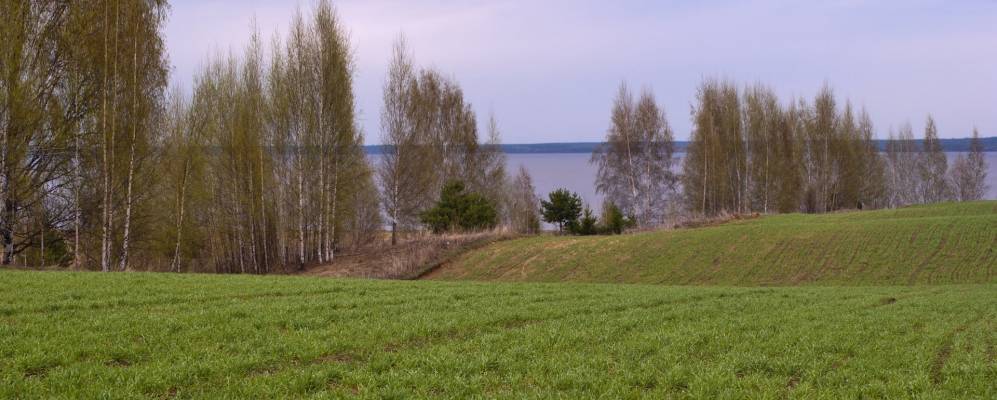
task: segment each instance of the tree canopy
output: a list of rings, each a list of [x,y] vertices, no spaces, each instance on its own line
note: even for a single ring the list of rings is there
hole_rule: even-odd
[[[421,217],[421,221],[437,234],[446,232],[459,231],[476,231],[495,227],[498,222],[498,216],[494,203],[481,194],[467,191],[465,186],[461,181],[453,180],[444,185],[440,195],[440,199],[434,207],[424,212]]]
[[[558,231],[563,233],[566,227],[570,227],[577,223],[582,211],[582,201],[579,195],[562,188],[551,192],[548,196],[548,200],[541,200],[541,213],[545,222],[558,225]]]

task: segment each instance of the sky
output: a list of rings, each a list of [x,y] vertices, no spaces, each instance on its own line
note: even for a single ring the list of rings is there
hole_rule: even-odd
[[[748,0],[744,1],[466,0],[342,0],[332,2],[349,33],[356,63],[355,88],[358,116],[367,144],[379,144],[381,93],[393,44],[403,33],[419,67],[433,67],[459,81],[483,128],[490,113],[496,116],[504,143],[528,143],[602,141],[608,128],[611,105],[620,84],[652,91],[665,110],[677,140],[687,139],[691,130],[690,113],[698,85],[706,78],[732,79],[742,85],[764,82],[785,101],[797,96],[811,98],[827,82],[840,99],[869,110],[881,138],[908,121],[919,135],[929,112],[937,122],[941,138],[968,137],[975,125],[983,136],[997,136],[997,0],[840,0],[812,1]],[[308,16],[313,2],[266,0],[174,0],[165,31],[174,82],[189,91],[195,74],[210,56],[244,52],[254,19],[265,39],[284,33],[297,9]]]

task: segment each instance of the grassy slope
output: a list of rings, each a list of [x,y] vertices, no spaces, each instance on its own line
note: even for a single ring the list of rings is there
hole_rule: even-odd
[[[512,284],[358,281],[287,277],[251,277],[155,274],[47,273],[0,271],[0,398],[277,398],[361,396],[370,398],[467,397],[510,398],[551,397],[574,398],[692,397],[697,398],[994,398],[997,394],[997,367],[994,348],[997,323],[997,285],[894,287],[724,288],[564,284]]]
[[[448,280],[553,281],[636,283],[751,285],[838,284],[870,285],[889,284],[896,285],[938,283],[988,283],[997,278],[997,202],[977,202],[905,208],[901,209],[824,215],[782,215],[697,229],[655,232],[613,237],[536,237],[498,243],[466,254],[432,274],[431,278]]]

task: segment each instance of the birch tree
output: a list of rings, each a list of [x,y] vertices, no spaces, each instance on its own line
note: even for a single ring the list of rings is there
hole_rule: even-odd
[[[919,195],[921,202],[930,204],[945,201],[951,197],[951,193],[947,179],[948,175],[947,171],[948,165],[947,158],[941,146],[938,136],[937,127],[933,118],[929,115],[926,121],[922,150],[919,154],[917,165],[917,172],[920,176]]]
[[[692,113],[693,129],[683,168],[683,179],[684,197],[689,210],[698,214],[711,215],[729,212],[739,212],[746,208],[747,157],[743,140],[741,107],[737,89],[733,83],[708,79],[701,84]]]
[[[532,181],[532,177],[524,166],[520,165],[517,173],[510,183],[508,201],[508,212],[511,226],[515,232],[526,234],[537,234],[540,230],[540,212],[539,207],[540,201],[537,196],[535,187]]]
[[[989,166],[985,158],[982,143],[980,139],[978,130],[974,128],[972,137],[970,141],[969,154],[960,154],[955,161],[951,171],[951,179],[955,196],[958,201],[973,201],[983,199],[989,187],[986,183],[986,177]]]
[[[416,82],[413,62],[404,38],[400,38],[395,44],[392,58],[383,92],[383,107],[381,113],[381,142],[386,146],[379,173],[385,211],[391,226],[391,244],[397,244],[398,229],[409,227],[417,223],[419,213],[431,204],[431,196],[435,179],[430,162],[425,152],[429,143],[428,138],[422,135],[424,131],[417,130],[414,122],[415,110],[414,99],[410,94]]]
[[[643,91],[636,101],[625,84],[621,84],[612,109],[611,124],[606,137],[606,142],[594,151],[590,162],[597,164],[596,189],[630,216],[642,227],[651,227],[662,223],[670,194],[674,191],[677,178],[671,170],[674,146],[672,132],[664,114],[650,90]]]
[[[919,150],[913,134],[913,129],[909,123],[904,123],[895,136],[892,132],[887,145],[888,173],[889,205],[894,208],[912,204],[917,204],[920,200],[919,190],[921,186],[920,177],[918,173],[918,156]]]

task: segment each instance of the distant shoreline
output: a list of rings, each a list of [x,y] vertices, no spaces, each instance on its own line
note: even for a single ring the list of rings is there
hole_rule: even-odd
[[[507,154],[575,154],[592,153],[602,142],[564,142],[560,143],[509,144],[503,144],[502,149]],[[959,139],[940,139],[943,150],[947,152],[965,152],[969,151],[970,138],[961,138]],[[997,152],[997,137],[981,138],[985,152]],[[385,145],[368,145],[363,147],[367,154],[372,155],[384,154]],[[675,152],[684,152],[688,146],[689,141],[675,141]],[[888,140],[875,140],[878,147],[883,151]],[[920,144],[920,138],[916,142]]]

